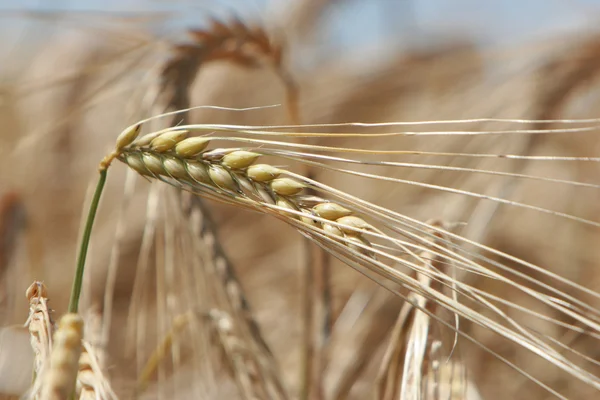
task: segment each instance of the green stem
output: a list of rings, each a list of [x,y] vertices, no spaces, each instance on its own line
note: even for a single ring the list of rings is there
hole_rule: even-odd
[[[86,258],[90,240],[92,228],[103,189],[106,181],[107,173],[107,168],[100,168],[100,175],[88,214],[78,256],[75,276],[72,288],[68,311],[71,313],[77,313],[78,309],[82,286]]]

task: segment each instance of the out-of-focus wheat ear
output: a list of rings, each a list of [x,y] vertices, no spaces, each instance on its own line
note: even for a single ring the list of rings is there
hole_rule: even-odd
[[[226,313],[217,309],[211,309],[205,317],[213,330],[217,343],[223,354],[224,361],[227,365],[237,384],[242,397],[247,400],[256,399],[278,399],[282,398],[272,386],[263,380],[261,375],[255,374],[259,367],[250,355],[252,350],[244,346],[244,341],[236,336],[235,326],[231,317]]]
[[[249,27],[237,18],[225,24],[214,19],[206,30],[190,30],[191,43],[174,47],[174,56],[163,65],[158,91],[161,104],[167,106],[166,111],[182,110],[190,107],[190,90],[199,70],[204,64],[215,61],[227,61],[239,66],[246,68],[269,67],[273,69],[286,88],[287,105],[290,118],[295,124],[299,119],[298,101],[299,93],[298,86],[283,64],[283,46],[273,40],[265,30],[259,27]],[[177,122],[187,123],[188,118],[188,112],[178,114]]]
[[[229,260],[216,235],[217,230],[214,222],[204,203],[200,198],[189,193],[182,193],[182,209],[188,220],[195,235],[211,249],[214,268],[214,275],[218,277],[223,290],[224,296],[228,301],[232,311],[231,321],[240,332],[241,337],[256,359],[257,370],[256,374],[262,377],[274,397],[284,399],[289,397],[284,387],[277,363],[270,348],[264,338],[259,325],[255,319],[249,302],[246,297],[244,289],[238,278],[233,266]]]
[[[48,294],[46,286],[42,282],[36,281],[29,286],[26,292],[26,296],[29,301],[29,316],[25,324],[28,328],[30,336],[30,341],[34,355],[34,361],[33,370],[34,374],[33,381],[33,385],[30,391],[31,398],[39,398],[40,391],[42,386],[42,378],[48,369],[50,361],[50,356],[53,345],[53,338],[55,330],[55,324],[52,318],[52,311],[48,306]]]
[[[43,400],[62,400],[70,398],[75,392],[77,378],[79,367],[79,362],[82,351],[83,327],[83,318],[77,314],[68,313],[61,318],[58,328],[55,332],[49,367],[42,376],[43,382],[40,399]]]
[[[388,400],[400,398],[419,399],[421,394],[422,378],[427,375],[423,369],[423,358],[425,354],[424,346],[429,342],[429,317],[415,309],[412,302],[406,302],[402,307],[391,335],[378,376],[375,389],[377,400]],[[410,294],[409,298],[421,307],[427,306],[427,301],[421,296]],[[431,278],[421,275],[418,279],[427,284],[431,284]]]
[[[192,311],[178,316],[174,320],[172,327],[155,349],[146,363],[138,380],[137,392],[141,393],[148,385],[152,377],[158,370],[161,363],[167,358],[172,347],[183,331],[192,327],[192,322],[199,322],[208,327],[215,345],[219,350],[222,360],[231,376],[234,378],[241,396],[245,399],[284,399],[289,397],[284,393],[280,393],[280,388],[273,385],[272,378],[263,374],[264,368],[254,355],[254,350],[246,345],[247,341],[238,335],[239,329],[234,319],[226,312],[217,309],[213,309],[206,313]]]
[[[190,31],[191,44],[176,46],[174,56],[164,64],[162,68],[158,92],[158,106],[165,111],[186,109],[190,107],[190,91],[194,80],[200,69],[207,63],[224,60],[246,68],[254,68],[262,66],[272,67],[285,85],[288,93],[288,107],[291,121],[295,123],[299,120],[298,103],[298,88],[292,77],[283,67],[283,47],[270,38],[267,32],[259,27],[251,28],[238,19],[234,19],[226,24],[213,19],[208,29]],[[205,223],[201,230],[203,235],[210,236],[215,244],[215,258],[224,265],[222,273],[225,287],[234,285],[236,281],[231,264],[219,244],[215,227],[208,218],[202,218]],[[199,153],[209,142],[201,142],[199,148],[196,137],[185,142],[194,144],[191,148],[197,150],[189,154],[190,146],[178,149],[176,154],[185,157]],[[188,120],[188,111],[174,116],[171,122],[172,127]],[[242,298],[232,300],[241,307],[247,307],[247,301]],[[202,213],[206,207],[198,199],[193,202]],[[262,337],[257,336],[256,339],[266,351],[270,353]],[[244,313],[251,315],[248,308]],[[237,290],[242,296],[244,291]],[[249,322],[249,326],[257,325]]]

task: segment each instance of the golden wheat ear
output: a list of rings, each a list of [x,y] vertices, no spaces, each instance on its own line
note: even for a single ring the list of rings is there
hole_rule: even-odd
[[[121,149],[117,158],[142,175],[217,201],[271,215],[291,225],[326,251],[407,301],[414,307],[478,346],[484,346],[463,330],[455,319],[466,320],[532,352],[551,364],[594,388],[600,388],[600,379],[564,354],[565,346],[530,327],[527,322],[518,322],[502,310],[505,306],[575,332],[583,332],[582,327],[598,333],[598,310],[578,298],[527,275],[510,266],[510,262],[557,279],[580,292],[599,298],[594,292],[522,260],[463,237],[435,224],[421,222],[387,208],[368,202],[303,175],[269,164],[258,164],[258,159],[267,155],[301,162],[351,176],[390,182],[399,182],[428,187],[432,185],[328,165],[323,161],[377,167],[401,164],[393,162],[372,162],[355,158],[329,155],[335,153],[381,155],[406,154],[402,151],[317,146],[238,136],[218,136],[186,138],[188,131],[214,131],[237,132],[249,135],[314,136],[332,137],[341,136],[368,137],[373,135],[350,134],[286,133],[275,131],[283,127],[248,127],[213,125],[188,125],[165,130],[140,139]],[[459,278],[457,271],[490,280],[522,293],[558,313],[574,319],[576,324],[568,324],[554,317],[531,311],[521,305],[488,293]],[[594,226],[597,222],[518,202],[477,195],[482,198],[537,211]],[[407,290],[419,295],[456,316],[454,321],[445,321],[413,298],[405,296]],[[509,361],[494,353],[500,359],[534,382],[554,394],[559,393]],[[449,271],[429,267],[421,254],[429,254],[444,265],[452,265]],[[221,148],[209,149],[209,145],[218,141],[244,143],[250,147]],[[520,179],[548,179],[543,177],[513,175]],[[466,191],[442,187],[435,187],[465,195]],[[427,284],[416,276],[431,277],[433,284]],[[290,147],[305,148],[306,152],[292,151]],[[315,195],[306,195],[306,188],[314,189]],[[451,289],[448,294],[436,287]],[[560,182],[576,186],[579,182]]]

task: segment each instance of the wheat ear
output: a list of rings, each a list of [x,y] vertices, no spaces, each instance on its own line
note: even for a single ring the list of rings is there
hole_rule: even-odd
[[[43,385],[40,400],[62,400],[67,399],[75,393],[77,377],[82,346],[83,330],[83,320],[78,314],[68,313],[61,318],[58,328],[55,333],[52,351],[50,358],[50,365],[43,377]]]
[[[225,297],[231,305],[235,323],[240,330],[240,334],[245,340],[255,358],[255,362],[258,366],[257,372],[271,389],[268,390],[273,393],[277,393],[277,397],[284,398],[288,397],[278,370],[276,361],[268,345],[264,339],[259,325],[254,318],[249,302],[246,298],[244,290],[230,262],[215,235],[217,229],[209,211],[199,197],[184,193],[182,197],[182,208],[184,215],[188,217],[193,232],[202,242],[211,244],[214,273],[221,283]],[[238,322],[240,318],[242,322]]]
[[[272,68],[286,88],[287,106],[291,121],[296,124],[299,119],[298,102],[298,86],[283,65],[283,47],[271,39],[267,32],[259,27],[251,28],[239,20],[235,19],[228,23],[212,20],[208,29],[189,31],[192,43],[175,46],[175,54],[163,67],[160,80],[159,91],[162,103],[168,106],[167,111],[181,110],[190,107],[190,89],[201,66],[207,63],[215,61],[227,61],[245,68],[253,68],[264,66]],[[182,119],[186,120],[186,114],[182,114]]]
[[[594,388],[600,388],[600,379],[565,357],[557,350],[558,342],[550,344],[534,330],[518,323],[493,303],[501,302],[523,312],[527,310],[476,288],[440,271],[428,271],[419,252],[428,250],[446,263],[451,262],[462,269],[505,284],[564,314],[572,317],[596,332],[600,330],[594,308],[555,288],[548,289],[575,308],[568,308],[537,289],[521,284],[485,265],[528,279],[524,275],[483,255],[479,255],[445,239],[438,238],[432,231],[486,252],[541,272],[539,267],[433,226],[365,201],[303,176],[268,164],[254,164],[259,157],[266,154],[292,159],[313,158],[320,159],[319,155],[271,149],[266,147],[206,149],[211,141],[222,140],[267,145],[290,146],[290,143],[234,137],[187,137],[187,128],[200,131],[217,130],[259,134],[277,134],[260,128],[210,125],[196,125],[173,128],[147,135],[122,148],[115,157],[146,177],[157,179],[207,198],[271,215],[288,223],[339,259],[397,295],[404,298],[398,288],[402,287],[427,298],[444,308],[527,349]],[[383,261],[407,267],[416,272],[430,275],[461,296],[462,301],[438,291]],[[302,161],[339,172],[397,182],[402,180],[325,166],[322,162]],[[456,331],[461,336],[490,351],[472,337],[414,303],[415,307]],[[537,384],[554,394],[559,393],[508,361],[493,353],[497,357]],[[338,199],[336,203],[319,196],[305,196],[302,191],[308,187]],[[572,324],[566,324],[538,313],[528,313],[575,331],[582,331]],[[501,323],[470,307],[473,303],[490,310]],[[311,147],[315,150],[363,152],[359,149]],[[337,157],[323,157],[338,162],[361,162]],[[409,241],[386,234],[381,229],[393,231]],[[388,241],[391,246],[370,242],[371,238]],[[562,279],[580,291],[593,292]],[[531,277],[527,282],[531,285],[543,285]],[[412,258],[415,262],[396,256],[397,252]],[[288,133],[288,135],[313,135],[309,133]],[[380,154],[399,153],[380,150]],[[509,202],[515,206],[523,203]],[[442,239],[444,246],[437,244]]]
[[[236,336],[236,329],[235,324],[231,317],[226,313],[217,309],[211,309],[205,317],[213,331],[220,348],[223,353],[223,358],[235,379],[242,395],[246,400],[257,399],[271,399],[282,398],[281,393],[278,393],[278,389],[271,386],[262,379],[262,374],[256,373],[262,368],[256,362],[253,356],[253,350],[245,346],[246,341]]]
[[[34,367],[33,388],[30,390],[32,398],[39,398],[42,382],[42,378],[47,370],[49,365],[51,352],[53,345],[53,339],[55,328],[55,324],[52,318],[52,311],[48,306],[48,295],[46,286],[42,282],[36,281],[29,286],[26,292],[26,296],[29,301],[29,316],[25,324],[28,328],[30,335],[30,340],[34,355]]]

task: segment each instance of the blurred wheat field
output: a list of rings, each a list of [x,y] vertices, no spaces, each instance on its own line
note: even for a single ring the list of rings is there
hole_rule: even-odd
[[[66,313],[76,251],[99,160],[113,149],[117,134],[136,121],[179,108],[208,105],[235,108],[272,106],[243,111],[205,108],[145,124],[147,132],[182,124],[221,124],[251,126],[320,125],[315,127],[263,128],[268,131],[328,133],[304,139],[273,135],[260,139],[306,144],[286,150],[311,153],[306,157],[263,145],[261,161],[299,174],[416,221],[438,221],[456,238],[435,237],[450,247],[455,239],[466,264],[454,266],[452,279],[476,290],[458,289],[436,275],[416,274],[400,263],[390,266],[436,291],[455,295],[483,316],[506,324],[525,338],[541,338],[565,357],[565,369],[466,317],[456,320],[453,311],[387,277],[354,269],[332,256],[329,267],[315,245],[308,255],[301,234],[284,219],[208,200],[200,202],[163,184],[140,178],[118,162],[112,166],[91,241],[80,309],[84,321],[85,353],[94,360],[79,369],[89,372],[91,384],[79,382],[81,398],[203,398],[414,399],[594,398],[598,390],[598,293],[599,173],[598,86],[596,72],[600,57],[600,39],[591,33],[510,49],[483,51],[467,37],[415,50],[394,51],[384,59],[354,65],[345,60],[332,60],[307,68],[294,64],[319,43],[308,35],[319,13],[318,2],[306,2],[285,19],[289,33],[268,28],[268,23],[243,19],[239,23],[258,29],[240,36],[233,16],[197,28],[190,36],[171,40],[150,33],[141,22],[116,20],[51,36],[35,54],[13,53],[14,66],[0,81],[1,160],[0,171],[0,314],[3,327],[0,337],[0,393],[9,399],[28,394],[34,363],[27,329],[15,328],[26,322],[30,300],[40,307],[41,291],[23,295],[34,280],[43,281],[55,320]],[[441,271],[453,264],[435,257],[440,248],[412,247],[422,258],[408,256],[374,239],[372,248],[412,260],[430,260],[431,268]],[[290,87],[298,90],[298,118],[289,115]],[[322,124],[414,122],[414,125],[322,126]],[[466,267],[468,258],[489,266],[490,276]],[[169,75],[168,66],[192,59],[191,67]],[[357,172],[349,174],[322,166],[302,164],[303,159]],[[511,285],[491,273],[504,274],[503,267],[512,268]],[[407,374],[410,359],[420,365],[417,376]],[[570,365],[585,369],[593,377],[586,381]],[[206,53],[208,31],[218,52]],[[371,154],[343,153],[341,149],[374,150]],[[516,285],[538,290],[536,299]],[[223,141],[213,147],[245,147]],[[362,136],[332,136],[352,131]],[[220,131],[215,136],[244,135]],[[418,349],[428,350],[419,362]],[[534,270],[520,261],[541,267]]]

